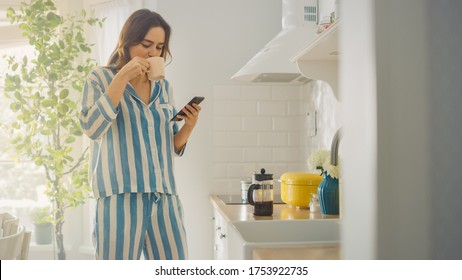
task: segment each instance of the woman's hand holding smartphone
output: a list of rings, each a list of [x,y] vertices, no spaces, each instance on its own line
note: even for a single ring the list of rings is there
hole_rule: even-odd
[[[196,96],[189,101],[187,105],[193,106],[191,105],[193,104],[200,104],[205,98],[200,96]],[[180,115],[185,116],[186,114],[182,111],[184,110],[186,106],[184,108],[178,112],[170,121],[180,121],[183,119],[177,117]]]

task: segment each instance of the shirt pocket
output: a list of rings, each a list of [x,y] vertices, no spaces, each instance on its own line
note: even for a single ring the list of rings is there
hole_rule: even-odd
[[[157,105],[158,111],[162,113],[165,119],[166,125],[170,127],[174,126],[173,125],[173,122],[169,121],[173,118],[174,111],[174,107],[170,104],[166,103],[167,104],[161,104]]]
[[[172,105],[168,104],[159,104],[156,108],[159,113],[164,119],[164,126],[165,136],[167,148],[171,155],[174,155],[175,151],[174,150],[174,133],[175,135],[174,128],[175,122],[170,120],[173,118],[174,112],[174,108]]]

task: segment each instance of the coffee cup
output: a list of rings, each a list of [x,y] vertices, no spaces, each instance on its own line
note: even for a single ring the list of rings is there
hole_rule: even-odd
[[[165,78],[165,68],[164,63],[165,65],[164,58],[162,57],[151,57],[147,59],[147,60],[149,64],[149,68],[147,73],[150,80],[160,80]]]

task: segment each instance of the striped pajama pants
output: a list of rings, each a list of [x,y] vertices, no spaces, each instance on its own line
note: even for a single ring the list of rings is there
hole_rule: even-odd
[[[178,196],[161,193],[125,193],[97,199],[95,223],[93,236],[96,248],[95,259],[122,259],[129,260],[140,259],[142,252],[145,259],[161,259],[165,260],[180,259],[187,259],[188,255],[187,250],[186,236],[183,221],[183,210]]]

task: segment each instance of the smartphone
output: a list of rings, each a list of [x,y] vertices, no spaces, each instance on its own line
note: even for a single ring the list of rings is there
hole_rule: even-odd
[[[192,106],[193,103],[199,104],[206,98],[199,96],[195,96],[197,97],[193,97],[187,104]],[[178,118],[178,115],[180,115],[184,116],[185,114],[182,109],[169,121],[180,121],[183,119]],[[184,109],[184,107],[182,108]]]

